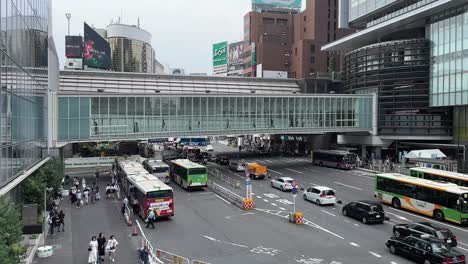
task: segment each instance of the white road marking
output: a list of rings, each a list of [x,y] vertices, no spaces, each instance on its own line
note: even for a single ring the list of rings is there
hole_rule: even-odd
[[[381,258],[382,256],[374,252],[370,251],[369,253],[378,258]]]
[[[264,196],[265,196],[272,199],[278,198],[280,197],[276,195],[271,193],[265,193]]]
[[[270,169],[269,170],[269,171],[282,175],[283,175],[283,173]]]
[[[387,212],[388,214],[396,216],[398,219],[406,221],[411,222],[410,220],[402,216],[400,216],[396,214],[389,212]]]
[[[271,205],[276,206],[278,206],[274,203],[271,203]]]
[[[270,160],[265,160],[266,162],[270,163],[274,162]]]
[[[392,264],[399,264],[393,261],[389,263]]]
[[[353,242],[350,242],[349,244],[356,247],[361,247],[359,245]]]
[[[287,168],[285,169],[296,173],[302,174],[304,173],[296,170],[295,170]]]
[[[468,249],[463,247],[457,246],[457,249],[461,249],[467,251],[468,251]]]
[[[255,196],[259,199],[264,199],[260,196]]]
[[[468,246],[468,244],[463,243],[459,241],[457,241],[459,245],[460,244],[466,246]]]
[[[280,200],[275,200],[279,203],[280,203],[288,205],[293,205],[294,203],[286,199],[278,199]]]
[[[320,185],[312,182],[309,183],[314,186],[318,186]]]
[[[232,204],[230,202],[220,196],[216,194],[214,195],[228,204]]]
[[[251,194],[254,195],[256,194],[252,192]]]
[[[336,215],[329,212],[325,210],[320,210],[323,212],[327,214],[332,216],[336,216]]]
[[[360,226],[357,224],[353,224],[358,227]]]
[[[242,214],[243,215],[254,215],[254,213],[250,212]]]
[[[263,201],[268,203],[269,201],[267,199],[263,199]]]
[[[332,182],[338,185],[343,186],[354,189],[359,190],[361,190],[362,192],[363,189],[356,187],[348,185],[338,182]]]
[[[266,254],[272,256],[274,256],[281,252],[282,251],[277,249],[271,248],[266,248],[262,246],[259,246],[249,251],[251,252],[259,254]]]
[[[285,211],[286,209],[282,207],[279,207],[280,210]]]
[[[230,245],[244,248],[248,248],[249,247],[244,245],[228,242],[223,241],[204,235],[202,236],[214,242],[222,243]]]

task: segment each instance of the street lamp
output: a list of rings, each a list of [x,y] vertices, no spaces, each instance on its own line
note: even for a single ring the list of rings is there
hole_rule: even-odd
[[[43,244],[45,248],[46,244],[46,228],[47,220],[46,222],[47,216],[47,210],[46,212],[47,206],[47,192],[49,192],[53,190],[53,188],[46,188],[48,187],[44,188],[44,202],[43,219],[43,235],[44,242]]]

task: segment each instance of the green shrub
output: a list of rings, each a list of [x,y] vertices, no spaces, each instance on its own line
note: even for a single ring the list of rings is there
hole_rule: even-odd
[[[0,258],[2,264],[14,264],[19,263],[20,259],[25,255],[26,250],[21,244],[20,246],[22,231],[22,225],[21,216],[19,211],[16,207],[13,202],[8,199],[4,198],[0,198]]]

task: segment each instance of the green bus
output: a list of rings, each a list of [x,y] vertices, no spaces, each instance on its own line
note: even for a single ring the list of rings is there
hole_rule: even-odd
[[[179,159],[171,161],[170,169],[170,175],[173,181],[184,189],[199,189],[207,186],[208,176],[206,167],[197,163],[192,162],[187,159]]]
[[[468,175],[460,173],[442,170],[430,168],[416,167],[410,169],[410,176],[425,179],[437,181],[444,181],[457,184],[458,186],[468,187]]]
[[[389,204],[396,208],[401,208],[432,217],[440,221],[448,221],[464,225],[468,224],[468,188],[451,183],[422,179],[395,173],[384,173],[382,174],[377,174],[375,178],[375,197],[382,202]]]

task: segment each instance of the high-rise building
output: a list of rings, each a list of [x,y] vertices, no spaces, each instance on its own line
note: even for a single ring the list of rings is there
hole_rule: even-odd
[[[47,65],[56,62],[58,74],[58,62],[49,57],[48,48],[54,48],[53,38],[48,35],[49,22],[49,0],[34,0],[25,5],[20,5],[12,0],[2,0],[2,12],[0,12],[0,26],[2,33],[0,44],[0,63],[1,67],[0,78],[0,196],[8,193],[12,196],[16,195],[16,186],[33,171],[33,167],[42,165],[43,159],[42,150],[46,147],[47,137],[47,104],[48,84],[53,83],[48,77]]]
[[[151,44],[152,35],[138,26],[119,24],[111,24],[107,26],[107,39],[110,44],[111,48],[112,71],[125,72],[129,72],[154,73],[154,51]]]
[[[398,152],[398,141],[405,140],[405,145],[420,144],[429,140],[433,143],[449,143],[456,138],[468,141],[467,117],[468,93],[468,3],[464,0],[413,0],[409,1],[395,0],[378,1],[374,0],[340,0],[339,26],[358,28],[358,32],[324,46],[323,51],[345,53],[344,73],[347,91],[354,93],[378,93],[378,135],[369,136],[343,137],[342,143],[362,145],[369,145],[367,149],[380,158],[382,148],[390,148],[395,156]],[[452,118],[452,106],[461,106],[455,108],[455,118]],[[452,119],[455,123],[455,137],[453,137]],[[460,148],[456,145],[451,147],[456,151]],[[367,148],[362,148],[363,154]]]

